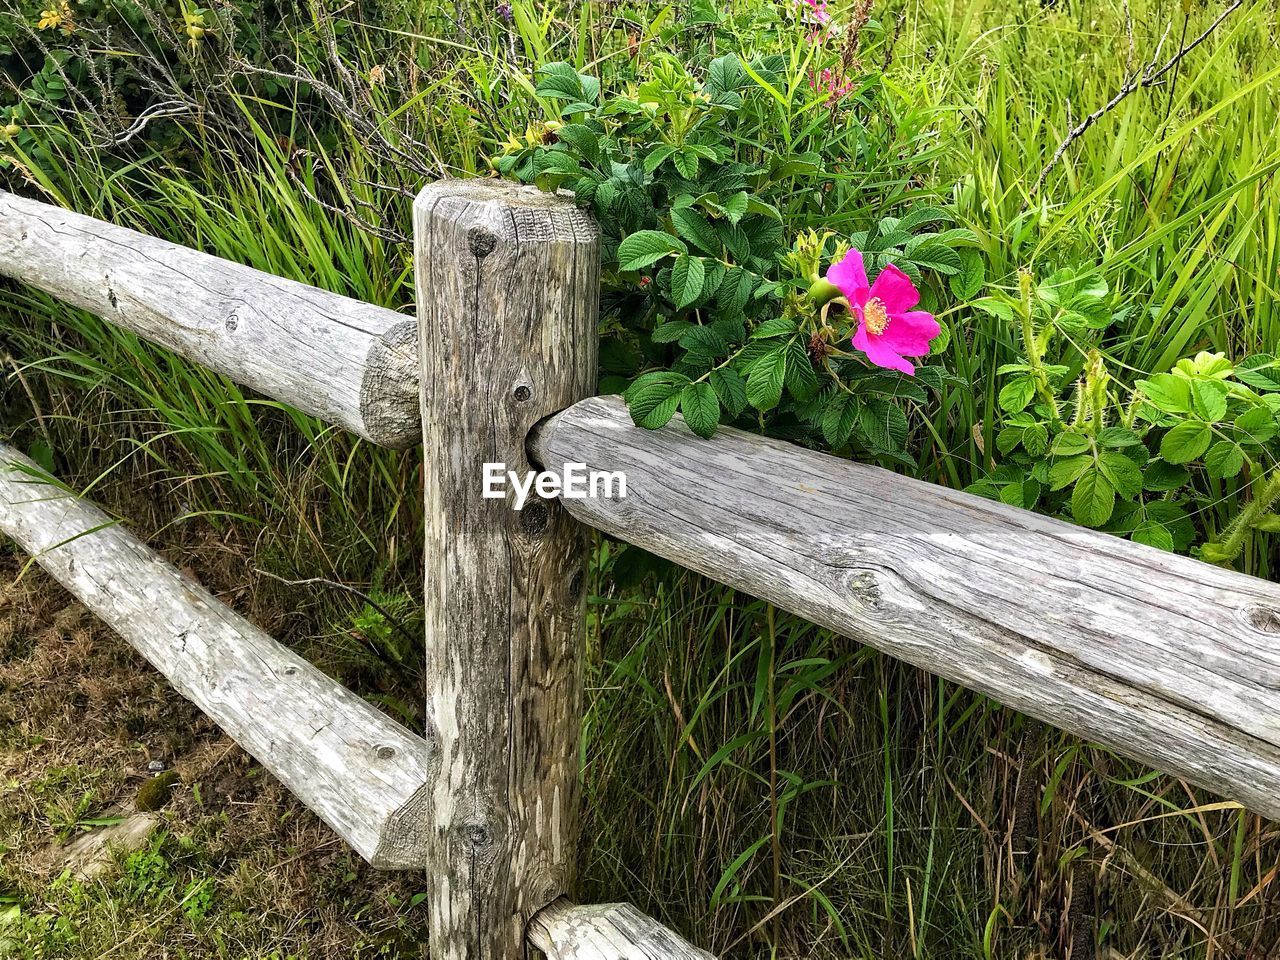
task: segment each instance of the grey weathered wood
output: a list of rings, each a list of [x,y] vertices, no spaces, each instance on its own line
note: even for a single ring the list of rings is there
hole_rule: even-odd
[[[97,508],[42,477],[34,462],[0,443],[0,529],[34,557],[40,565],[139,652],[369,862],[386,869],[420,869],[424,863],[430,746],[267,635],[184,575]]]
[[[278,277],[140,233],[39,202],[0,192],[0,273],[24,281],[270,397],[385,446],[403,448],[419,441],[420,425],[416,324],[412,317]]]
[[[536,914],[528,928],[527,937],[530,945],[540,950],[550,960],[715,960],[714,955],[693,946],[673,932],[628,903],[592,905],[577,905],[561,897]]]
[[[582,521],[1081,736],[1220,793],[1268,816],[1280,817],[1280,586],[985,499],[731,429],[702,442],[678,421],[656,433],[636,428],[618,398],[596,398],[578,404],[541,426],[530,446],[544,464],[584,461],[590,469],[626,471],[629,496],[624,500],[566,500],[567,510]]]
[[[573,877],[578,821],[578,752],[585,592],[585,534],[555,503],[535,499],[518,512],[502,499],[483,499],[482,464],[498,461],[519,472],[527,469],[525,439],[537,420],[590,394],[595,386],[599,268],[598,234],[591,218],[568,201],[530,188],[484,181],[445,181],[428,186],[415,202],[416,263],[422,361],[426,543],[426,696],[441,759],[433,785],[429,842],[430,940],[434,960],[512,960],[523,955],[523,931],[532,914],[569,889]]]

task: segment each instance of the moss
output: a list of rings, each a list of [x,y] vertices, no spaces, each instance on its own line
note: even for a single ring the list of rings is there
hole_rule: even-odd
[[[163,808],[169,801],[180,778],[175,771],[166,771],[146,781],[138,790],[135,801],[136,809],[141,812],[152,812]]]

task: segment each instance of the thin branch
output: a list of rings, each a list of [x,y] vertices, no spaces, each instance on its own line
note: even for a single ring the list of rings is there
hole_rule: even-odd
[[[1068,133],[1040,174],[1036,186],[1037,191],[1042,187],[1049,173],[1066,152],[1070,145],[1086,133],[1091,126],[1121,103],[1135,91],[1156,85],[1164,75],[1174,68],[1189,54],[1208,38],[1230,15],[1243,6],[1245,0],[1234,0],[1196,39],[1184,46],[1167,61],[1158,67],[1159,46],[1155,57],[1141,72],[1130,75],[1116,94],[1102,107],[1087,116]],[[1162,36],[1160,48],[1165,40]]]

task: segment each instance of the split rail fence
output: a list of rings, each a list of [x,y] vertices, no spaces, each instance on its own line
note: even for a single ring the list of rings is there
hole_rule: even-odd
[[[13,449],[0,443],[0,528],[133,646],[375,867],[427,872],[431,955],[439,960],[512,960],[534,947],[550,958],[710,958],[629,904],[583,906],[570,903],[577,835],[587,525],[606,532],[1081,736],[1221,794],[1267,816],[1280,817],[1280,586],[1004,505],[729,428],[704,442],[676,422],[657,432],[636,428],[618,398],[595,397],[599,261],[596,224],[566,199],[494,181],[443,181],[426,187],[414,205],[417,320],[28,199],[0,193],[0,270],[269,396],[389,448],[424,442],[426,529],[426,738],[408,731],[262,632]],[[482,496],[483,463],[625,472],[625,499],[534,500],[521,511]]]

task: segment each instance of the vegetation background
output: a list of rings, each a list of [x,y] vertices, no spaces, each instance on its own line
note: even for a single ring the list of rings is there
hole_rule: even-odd
[[[644,81],[664,53],[698,79],[715,56],[778,57],[770,88],[747,97],[733,128],[740,157],[783,158],[778,214],[786,238],[819,228],[847,237],[920,204],[942,208],[976,239],[988,290],[1016,292],[1020,266],[1042,276],[1067,264],[1098,272],[1124,313],[1087,344],[1055,343],[1065,365],[1099,348],[1121,393],[1202,349],[1240,358],[1280,344],[1280,64],[1278,4],[1076,0],[834,0],[827,11],[838,28],[860,23],[856,45],[814,37],[813,8],[758,0],[557,3],[406,0],[190,3],[4,0],[0,5],[0,176],[7,188],[374,303],[410,311],[409,198],[427,178],[491,174],[492,161],[546,137],[563,104],[536,93],[538,67],[563,60],[615,92]],[[1280,957],[1280,837],[1274,824],[731,591],[601,540],[593,563],[581,896],[592,901],[628,899],[726,957]],[[420,878],[372,875],[125,650],[3,546],[0,552],[0,826],[0,957],[403,957],[425,955]],[[259,622],[409,724],[419,722],[414,636],[421,589],[420,452],[377,451],[17,284],[0,285],[0,433],[102,501]],[[1002,365],[1021,358],[1017,326],[938,287],[948,376],[925,400],[899,400],[911,417],[900,468],[957,488],[989,478],[1000,452]],[[129,804],[155,757],[181,774],[159,834],[101,878],[78,882],[49,865],[50,849]],[[1211,540],[1249,498],[1249,475],[1221,479],[1195,467],[1185,500],[1199,542]],[[1141,70],[1198,37],[1229,6],[1233,12],[1155,85],[1133,91],[1070,143],[1044,180],[1040,176],[1070,132]],[[613,270],[606,279],[605,355],[624,354],[637,296],[634,278]],[[1268,577],[1277,558],[1271,533],[1250,532],[1234,565]],[[312,577],[357,586],[374,604],[310,583]],[[857,83],[832,89],[821,70]]]

